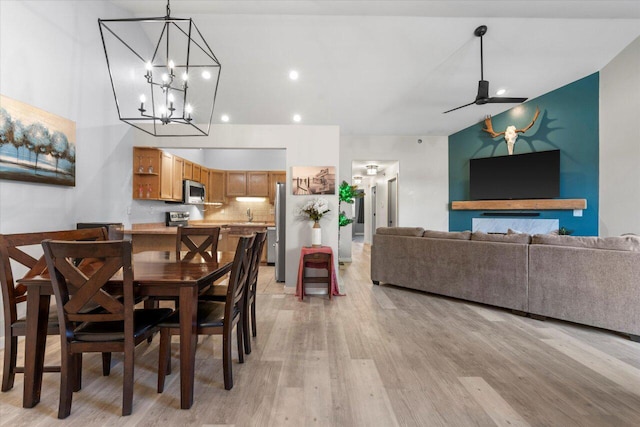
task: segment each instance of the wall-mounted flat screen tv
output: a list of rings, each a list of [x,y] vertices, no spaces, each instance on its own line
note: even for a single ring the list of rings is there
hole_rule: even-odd
[[[542,199],[558,198],[560,193],[560,150],[552,150],[550,151],[537,152],[515,155],[473,159],[470,160],[470,200],[477,200]]]

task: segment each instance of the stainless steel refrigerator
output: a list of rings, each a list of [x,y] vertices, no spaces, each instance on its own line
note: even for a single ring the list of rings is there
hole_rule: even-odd
[[[275,280],[278,282],[285,282],[285,249],[286,209],[286,187],[285,183],[279,182],[276,183],[275,214],[276,237],[275,238]]]

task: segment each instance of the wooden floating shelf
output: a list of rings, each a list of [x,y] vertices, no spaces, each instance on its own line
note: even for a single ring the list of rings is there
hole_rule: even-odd
[[[587,205],[586,199],[532,199],[528,200],[489,200],[467,201],[453,201],[451,204],[451,210],[579,210],[586,209]]]

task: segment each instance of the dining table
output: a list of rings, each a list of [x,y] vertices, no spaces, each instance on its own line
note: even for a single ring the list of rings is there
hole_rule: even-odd
[[[137,253],[132,255],[134,289],[135,295],[139,297],[177,299],[179,311],[180,333],[180,405],[182,409],[188,409],[192,406],[194,397],[195,358],[197,338],[196,328],[198,296],[231,270],[234,252],[218,252],[217,257],[205,259],[200,254],[171,251],[148,251]],[[42,268],[40,263],[17,282],[27,286],[27,331],[25,339],[25,354],[23,407],[30,408],[38,404],[40,399],[44,367],[44,359],[50,303],[53,290],[47,270]],[[110,286],[122,285],[122,275],[120,270],[109,282]]]

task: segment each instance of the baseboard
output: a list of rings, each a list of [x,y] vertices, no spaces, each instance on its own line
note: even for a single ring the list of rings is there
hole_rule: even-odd
[[[346,258],[339,258],[339,262],[353,263],[352,262],[352,258],[350,257]]]

